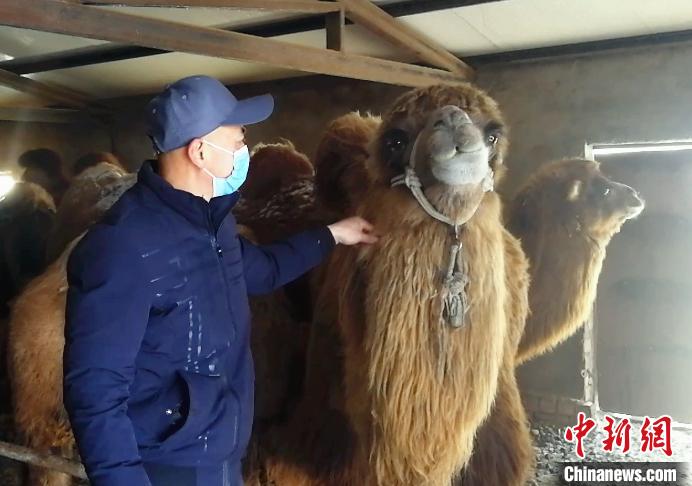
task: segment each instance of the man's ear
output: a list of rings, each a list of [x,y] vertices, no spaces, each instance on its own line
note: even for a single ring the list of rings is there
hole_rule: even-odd
[[[205,149],[204,144],[201,138],[196,138],[189,142],[186,148],[187,154],[191,161],[198,167],[203,168],[206,163],[204,149]]]

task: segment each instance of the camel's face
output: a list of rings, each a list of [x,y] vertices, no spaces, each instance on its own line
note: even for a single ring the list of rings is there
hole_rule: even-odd
[[[495,102],[481,91],[469,85],[457,86],[435,86],[412,91],[400,97],[383,120],[376,142],[377,165],[369,167],[375,172],[374,179],[385,181],[403,173],[408,164],[412,164],[425,189],[435,188],[449,192],[462,191],[487,182],[501,169],[503,156],[506,149],[506,127]]]
[[[583,230],[595,237],[611,236],[619,230],[624,222],[639,215],[644,208],[644,202],[633,188],[624,184],[611,180],[601,172],[598,163],[592,161],[579,159],[575,160],[563,161],[564,166],[554,173],[556,180],[556,187],[562,192],[564,213],[567,217],[571,214],[579,223]]]

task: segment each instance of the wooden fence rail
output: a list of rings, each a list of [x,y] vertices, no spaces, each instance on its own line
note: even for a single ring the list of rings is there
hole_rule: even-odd
[[[29,464],[46,468],[68,474],[81,479],[87,479],[86,473],[82,464],[59,456],[37,452],[29,448],[6,442],[0,441],[0,456],[6,457],[11,459]]]

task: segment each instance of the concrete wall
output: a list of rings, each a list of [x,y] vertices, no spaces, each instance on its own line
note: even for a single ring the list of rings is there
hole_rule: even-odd
[[[275,99],[275,111],[268,121],[249,127],[247,138],[250,147],[259,142],[276,142],[282,137],[292,141],[297,149],[312,157],[323,128],[329,121],[343,114],[356,110],[381,113],[398,94],[404,92],[405,88],[389,85],[320,76],[310,76],[267,83],[258,83],[233,87],[234,95],[243,98],[271,92]],[[141,161],[152,156],[151,144],[144,134],[144,126],[140,119],[149,96],[113,101],[110,103],[121,111],[113,133],[115,147],[132,167],[138,166]]]
[[[564,156],[583,155],[585,143],[595,143],[692,139],[692,118],[689,113],[692,102],[692,79],[689,75],[692,65],[692,44],[680,44],[673,46],[660,46],[586,56],[525,63],[487,66],[480,70],[478,82],[500,103],[512,129],[509,161],[510,175],[505,191],[511,192],[541,163]],[[582,397],[583,381],[579,373],[583,365],[581,355],[581,332],[551,354],[527,364],[519,372],[524,389],[575,397]]]
[[[15,164],[20,155],[25,151],[38,148],[48,148],[56,151],[63,159],[67,168],[79,157],[89,152],[96,151],[111,151],[111,143],[109,131],[105,126],[99,126],[91,124],[73,124],[0,121],[0,171],[11,171],[17,176],[21,175],[22,169]]]
[[[642,48],[578,57],[523,63],[486,66],[479,71],[478,83],[499,101],[512,129],[509,164],[513,172],[513,180],[518,183],[539,164],[547,160],[564,156],[583,154],[584,143],[687,139],[692,138],[690,107],[692,102],[692,79],[689,75],[692,64],[692,44],[682,44]]]
[[[617,179],[637,188],[647,203],[646,211],[636,220],[627,223],[611,243],[599,285],[596,312],[598,388],[601,408],[608,411],[628,410],[637,415],[659,416],[665,414],[687,423],[692,423],[692,373],[692,292],[692,216],[692,149],[668,152],[612,155],[603,157],[603,169]]]

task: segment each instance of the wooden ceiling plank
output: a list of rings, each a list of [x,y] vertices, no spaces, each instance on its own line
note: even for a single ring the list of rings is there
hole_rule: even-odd
[[[86,5],[140,7],[199,8],[230,8],[287,11],[314,14],[323,14],[340,11],[341,6],[333,2],[314,0],[81,0],[81,4]]]
[[[366,28],[404,51],[412,53],[420,60],[441,68],[469,77],[473,77],[473,69],[448,51],[434,40],[401,22],[368,0],[339,0],[346,12],[346,16],[354,22]]]
[[[61,124],[87,124],[100,123],[100,120],[91,116],[85,111],[70,109],[40,108],[4,107],[0,107],[0,121],[33,122]]]
[[[0,85],[35,96],[50,102],[85,108],[89,103],[88,99],[83,95],[69,89],[43,83],[8,71],[0,70]]]

